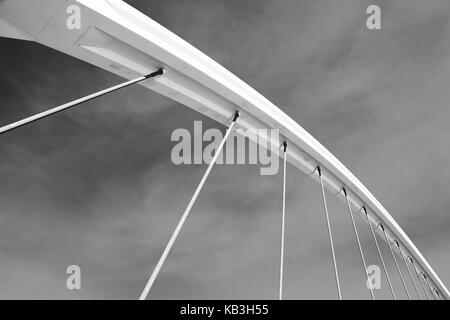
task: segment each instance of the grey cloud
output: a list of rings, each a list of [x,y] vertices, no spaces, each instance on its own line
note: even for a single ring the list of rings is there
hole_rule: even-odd
[[[383,31],[365,30],[365,1],[127,1],[132,5],[217,60],[274,102],[315,136],[353,171],[386,206],[425,255],[446,284],[450,283],[448,229],[448,174],[449,99],[450,62],[449,5],[446,0],[381,2]],[[191,110],[139,87],[134,87],[2,136],[0,172],[1,203],[0,228],[0,298],[137,298],[206,166],[175,166],[170,162],[171,132],[177,128],[192,129],[193,120],[204,120],[204,128],[219,126]],[[276,298],[281,202],[281,176],[263,177],[256,166],[219,165],[215,167],[155,285],[152,298]],[[0,111],[5,124],[27,115],[119,82],[117,77],[64,55],[31,43],[1,39]],[[335,298],[330,257],[318,185],[288,166],[286,266],[286,298]],[[328,195],[345,298],[368,298],[364,284],[353,276],[362,272],[345,206]],[[65,289],[65,268],[70,264],[80,264],[83,274],[83,290],[76,294]],[[369,264],[379,264],[367,225],[359,219],[358,224]],[[390,298],[385,282],[380,297]],[[402,286],[396,278],[395,285],[400,292]]]

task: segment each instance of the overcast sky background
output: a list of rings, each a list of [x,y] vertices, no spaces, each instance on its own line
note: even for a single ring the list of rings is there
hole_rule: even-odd
[[[445,283],[450,286],[450,21],[450,2],[446,0],[402,0],[382,1],[340,0],[242,1],[178,0],[152,1],[136,0],[129,3],[210,56],[249,84],[287,113],[338,157],[374,194],[403,228]],[[193,120],[203,120],[205,127],[223,127],[187,108],[136,85],[1,136],[0,148],[0,298],[134,299],[138,297],[206,167],[201,165],[173,165],[170,159],[172,131],[177,128],[193,129]],[[213,170],[156,282],[150,297],[156,299],[277,298],[278,285],[282,176],[260,176],[258,166],[218,165]],[[40,45],[18,40],[0,39],[0,119],[2,125],[122,81],[117,76]],[[336,293],[319,185],[288,165],[284,296],[288,299],[335,298]],[[343,298],[369,299],[350,221],[344,204],[328,196]],[[356,219],[369,264],[380,264],[367,226],[362,219]],[[82,291],[68,291],[65,286],[67,265],[80,265],[82,274]],[[382,10],[382,30],[371,31],[366,28],[366,9],[369,4],[379,4]],[[406,298],[386,245],[381,244],[398,297]],[[387,283],[383,277],[381,290],[375,292],[377,298],[390,298]]]

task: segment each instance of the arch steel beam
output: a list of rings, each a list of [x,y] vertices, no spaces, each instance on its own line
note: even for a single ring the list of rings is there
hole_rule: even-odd
[[[431,285],[441,292],[446,299],[450,299],[450,293],[429,264],[402,229],[383,206],[355,176],[330,152],[296,122],[272,103],[233,74],[185,41],[142,13],[120,0],[42,0],[38,1],[20,0],[2,0],[0,4],[0,35],[31,40],[60,51],[128,79],[132,79],[149,73],[161,67],[165,70],[164,76],[150,81],[143,81],[141,85],[183,104],[225,125],[238,109],[240,113],[240,119],[236,126],[245,129],[279,129],[283,140],[289,144],[288,157],[290,163],[318,182],[318,175],[312,174],[317,166],[321,167],[324,186],[344,202],[347,201],[340,191],[345,186],[350,205],[361,215],[362,205],[367,208],[369,218],[377,228],[375,232],[382,234],[380,223],[384,226],[389,242],[398,241],[402,246],[405,255],[413,258],[419,271],[427,274]],[[77,5],[80,9],[81,29],[68,30],[66,23],[68,16],[67,9],[68,5]],[[259,142],[264,146],[265,141],[276,145],[278,154],[282,156],[278,143],[265,136],[260,136]]]

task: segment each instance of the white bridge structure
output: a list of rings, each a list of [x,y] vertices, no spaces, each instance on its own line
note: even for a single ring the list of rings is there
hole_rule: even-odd
[[[368,277],[364,256],[353,217],[358,216],[366,221],[374,240],[394,299],[396,298],[381,250],[387,250],[394,261],[408,298],[446,300],[450,298],[450,293],[411,240],[383,206],[353,174],[331,153],[295,121],[243,81],[185,41],[142,13],[120,0],[0,0],[0,36],[33,41],[67,54],[127,79],[124,83],[0,128],[0,134],[5,132],[115,90],[137,83],[193,109],[228,127],[227,133],[215,155],[218,155],[231,130],[240,128],[249,133],[251,128],[260,134],[265,131],[260,129],[279,129],[283,144],[275,146],[278,153],[284,160],[284,179],[286,175],[286,161],[320,184],[323,198],[338,298],[341,298],[338,270],[335,261],[335,254],[324,188],[347,205],[360,251],[362,265],[366,278],[360,277],[364,282]],[[214,157],[151,276],[140,297],[146,299],[157,276],[215,161]],[[282,299],[285,198],[283,193],[279,299]],[[256,139],[263,147],[267,147],[267,143],[276,144],[267,136]],[[79,13],[79,26],[68,24],[68,19]],[[411,281],[416,292],[408,292],[406,281]],[[403,276],[399,263],[409,272]],[[375,294],[370,290],[373,300]]]

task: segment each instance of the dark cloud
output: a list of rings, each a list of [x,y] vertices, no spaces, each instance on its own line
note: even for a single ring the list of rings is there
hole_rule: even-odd
[[[367,1],[237,1],[136,1],[128,2],[215,59],[269,98],[315,136],[353,171],[385,205],[426,257],[445,283],[450,284],[448,231],[450,227],[448,195],[450,176],[447,165],[450,160],[448,142],[450,117],[448,84],[450,80],[450,6],[447,0],[381,2],[383,31],[368,31],[365,27]],[[220,126],[187,108],[136,85],[2,136],[0,172],[0,284],[0,298],[137,298],[204,171],[206,166],[174,166],[170,160],[172,130],[179,128],[192,130],[193,120],[204,120],[204,128]],[[281,176],[260,176],[257,166],[218,165],[213,170],[155,285],[151,298],[276,298],[277,292],[281,203]],[[122,81],[114,75],[33,43],[1,38],[0,63],[1,122],[4,124]],[[287,298],[336,298],[326,229],[318,185],[288,165],[287,225],[285,289]],[[329,195],[329,199],[344,298],[369,298],[365,288],[358,254],[345,206]],[[65,268],[72,263],[82,268],[82,291],[72,292],[65,289]],[[380,264],[366,224],[356,219],[369,264]],[[379,297],[390,298],[387,284],[383,282]],[[393,276],[396,291],[401,292],[401,281]],[[389,259],[388,268],[395,275],[394,265]]]

